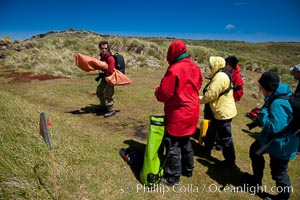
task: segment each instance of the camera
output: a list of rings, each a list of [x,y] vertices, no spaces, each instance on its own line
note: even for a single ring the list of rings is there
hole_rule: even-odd
[[[257,118],[258,117],[258,113],[259,113],[261,109],[256,107],[257,108],[252,109],[251,111],[246,113],[246,117],[247,117],[253,121],[252,123],[246,124],[249,130],[250,130],[258,126],[260,126],[260,124]]]

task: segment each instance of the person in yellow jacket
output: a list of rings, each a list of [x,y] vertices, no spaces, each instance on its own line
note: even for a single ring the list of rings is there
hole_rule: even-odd
[[[200,100],[201,104],[205,104],[210,107],[204,111],[211,110],[211,121],[208,128],[204,142],[205,144],[203,153],[208,156],[210,156],[212,150],[217,136],[219,137],[221,144],[223,148],[223,155],[225,159],[218,164],[229,166],[235,166],[235,151],[232,137],[231,128],[231,123],[234,116],[235,118],[237,111],[233,95],[233,90],[227,90],[231,85],[231,81],[230,72],[226,71],[225,66],[229,62],[238,63],[238,61],[236,58],[232,60],[226,60],[221,57],[211,56],[209,59],[211,69],[211,73],[209,77],[211,80],[205,87],[203,91],[203,96],[200,96]],[[230,67],[235,65],[231,63]]]

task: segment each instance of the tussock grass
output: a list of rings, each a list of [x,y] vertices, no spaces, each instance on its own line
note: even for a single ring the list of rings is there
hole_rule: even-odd
[[[0,44],[4,44],[4,48],[0,50],[0,54],[6,58],[0,60],[0,64],[5,67],[23,69],[37,73],[50,73],[56,75],[61,75],[81,77],[84,75],[76,69],[70,68],[74,59],[75,53],[80,53],[94,57],[98,57],[99,52],[98,47],[98,43],[102,40],[107,40],[111,45],[112,53],[118,52],[125,56],[125,60],[130,60],[132,57],[137,60],[135,63],[129,62],[126,67],[133,68],[144,67],[148,64],[144,62],[139,62],[139,60],[146,60],[150,59],[164,67],[166,66],[165,62],[166,52],[170,42],[176,38],[137,38],[116,36],[104,35],[92,33],[81,33],[75,30],[71,30],[64,32],[57,32],[46,34],[42,37],[33,37],[32,39],[24,41],[12,41],[9,37],[0,38]],[[213,55],[226,57],[229,55],[236,55],[240,60],[239,65],[245,70],[260,72],[271,69],[281,74],[289,74],[289,68],[299,62],[300,48],[300,43],[293,42],[287,43],[258,43],[254,44],[250,43],[236,41],[210,40],[188,40],[182,39],[188,44],[188,53],[193,60],[203,65],[207,65],[208,57]]]

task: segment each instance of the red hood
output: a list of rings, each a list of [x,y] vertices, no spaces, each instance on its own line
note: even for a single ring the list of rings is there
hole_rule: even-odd
[[[167,60],[169,64],[172,64],[178,56],[186,52],[186,45],[183,41],[179,40],[176,40],[172,42],[169,47],[167,54]]]
[[[239,73],[241,70],[239,65],[237,63],[235,70],[233,70],[237,73]]]

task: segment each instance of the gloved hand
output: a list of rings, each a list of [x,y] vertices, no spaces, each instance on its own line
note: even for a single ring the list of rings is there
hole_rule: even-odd
[[[98,75],[95,79],[96,83],[97,82],[100,80],[100,76]]]
[[[248,128],[250,130],[258,126],[255,122],[251,122],[253,123],[246,124],[246,125]]]
[[[106,74],[105,76],[105,73],[99,73],[99,75],[95,78],[95,82],[96,80],[98,82],[100,79],[105,78]]]
[[[251,112],[246,113],[246,117],[250,118],[253,122],[254,121],[257,119],[258,115],[258,113],[259,113],[261,109],[259,108],[255,108],[250,111]]]
[[[245,125],[248,127],[249,131],[250,130],[258,126],[261,126],[259,121],[256,119],[256,120],[248,124]]]

